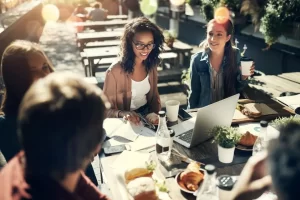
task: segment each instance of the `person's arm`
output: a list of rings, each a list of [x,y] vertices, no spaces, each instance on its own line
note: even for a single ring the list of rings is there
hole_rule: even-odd
[[[88,20],[92,19],[91,18],[91,14],[93,10],[91,10],[91,11],[87,13],[86,18]]]
[[[123,116],[119,116],[119,115],[121,111],[117,107],[117,85],[115,77],[112,71],[111,70],[107,70],[103,88],[104,95],[105,94],[106,95],[111,105],[111,108],[107,110],[106,117],[111,118],[118,118]]]
[[[153,90],[153,97],[150,103],[148,102],[150,112],[158,113],[161,109],[161,103],[159,94],[157,85],[158,81],[158,75],[157,68],[155,67],[152,72],[153,74],[153,85],[151,85],[151,87]]]
[[[111,105],[111,108],[107,110],[106,115],[106,117],[111,118],[123,118],[131,122],[131,123],[138,124],[140,121],[140,119],[138,115],[133,111],[126,111],[118,109],[117,104],[117,81],[111,69],[106,72],[105,83],[104,81],[103,91]]]
[[[251,157],[246,164],[238,179],[238,181],[231,192],[229,200],[251,200],[256,199],[261,196],[264,192],[268,190],[272,183],[271,176],[267,174],[267,171],[265,163],[266,162],[267,154],[268,153],[264,152]]]
[[[197,72],[197,59],[196,61],[197,56],[193,57],[192,58],[190,64],[190,72],[191,86],[190,84],[191,89],[189,97],[189,109],[197,108],[199,105],[200,94],[201,92],[200,78]]]
[[[99,190],[86,175],[82,172],[80,177],[75,191],[77,194],[85,199],[94,200],[109,200],[106,195],[102,194]]]

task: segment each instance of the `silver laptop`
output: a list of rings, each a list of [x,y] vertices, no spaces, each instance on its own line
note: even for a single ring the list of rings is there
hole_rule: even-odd
[[[197,116],[176,125],[172,126],[172,128],[175,132],[174,140],[180,144],[188,148],[195,146],[213,137],[208,132],[215,126],[230,126],[232,121],[232,120],[239,97],[239,93],[235,95],[230,97],[201,108],[199,108],[197,112]]]

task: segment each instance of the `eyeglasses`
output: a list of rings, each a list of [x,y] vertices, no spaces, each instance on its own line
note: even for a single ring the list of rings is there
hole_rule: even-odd
[[[134,44],[136,49],[139,50],[143,50],[146,46],[148,50],[151,50],[155,48],[155,44],[153,43],[147,44],[137,43],[133,42],[133,44]]]

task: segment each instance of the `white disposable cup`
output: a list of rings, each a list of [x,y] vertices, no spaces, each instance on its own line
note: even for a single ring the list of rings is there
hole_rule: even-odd
[[[242,75],[246,76],[250,76],[251,75],[251,71],[250,71],[252,64],[253,66],[253,62],[252,60],[250,61],[241,61],[241,71]]]
[[[177,121],[178,119],[178,115],[180,102],[176,100],[169,100],[165,102],[166,108],[166,113],[168,120],[168,121],[173,122]]]

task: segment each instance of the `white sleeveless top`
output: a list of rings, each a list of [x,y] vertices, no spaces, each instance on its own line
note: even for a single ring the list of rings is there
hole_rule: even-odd
[[[149,75],[147,75],[147,76],[144,80],[137,82],[138,81],[131,80],[132,82],[131,90],[132,92],[132,96],[131,101],[130,110],[135,110],[143,106],[147,103],[146,95],[150,90]]]

